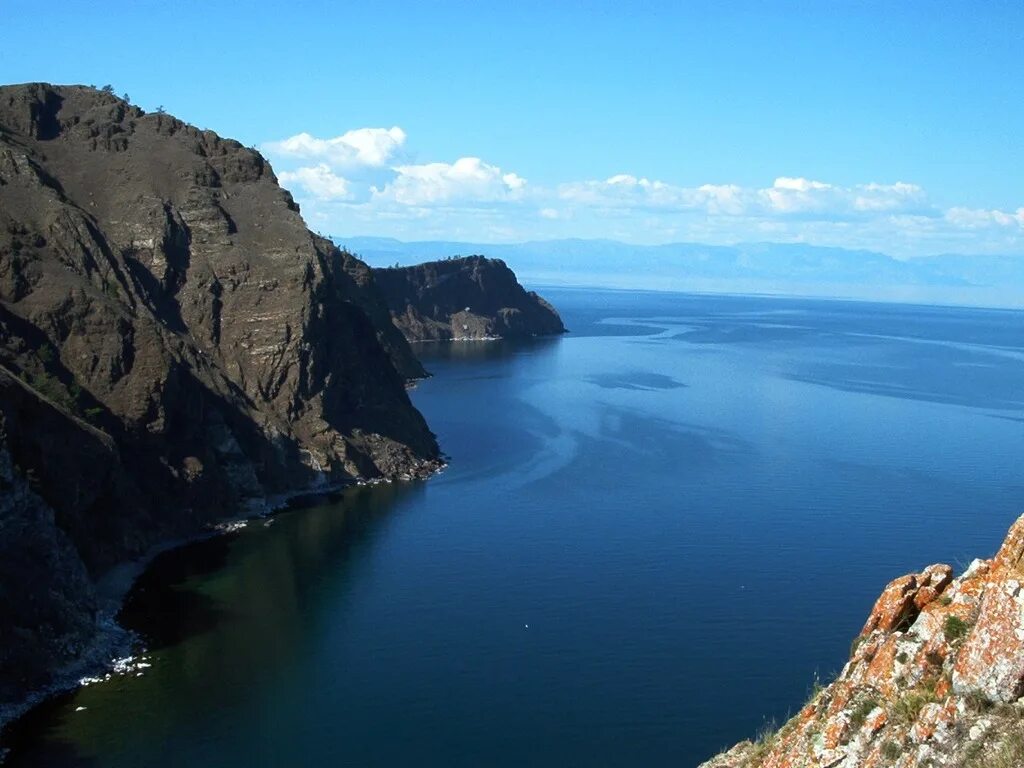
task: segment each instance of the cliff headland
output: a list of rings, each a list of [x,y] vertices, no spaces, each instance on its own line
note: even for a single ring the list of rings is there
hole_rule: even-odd
[[[0,627],[0,705],[16,703],[30,690],[46,685],[58,667],[81,657],[104,619],[96,604],[95,583],[110,568],[142,555],[154,544],[193,534],[217,520],[264,511],[275,495],[357,481],[424,477],[443,465],[434,436],[407,396],[406,381],[426,374],[396,327],[367,265],[306,228],[297,205],[258,152],[162,113],[147,113],[110,93],[88,87],[36,84],[0,87]]]

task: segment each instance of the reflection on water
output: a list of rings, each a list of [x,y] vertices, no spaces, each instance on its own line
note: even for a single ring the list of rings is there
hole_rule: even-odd
[[[500,360],[512,354],[522,353],[526,354],[539,352],[557,346],[562,337],[537,337],[511,340],[500,339],[486,340],[469,340],[453,342],[422,342],[414,345],[414,351],[427,367],[432,360],[474,362]]]
[[[308,651],[309,622],[308,605],[321,599],[326,591],[340,597],[349,584],[348,571],[358,566],[360,551],[370,543],[375,529],[404,502],[422,493],[421,482],[354,487],[336,495],[328,504],[285,512],[266,520],[253,521],[242,531],[195,542],[158,556],[133,588],[119,620],[142,636],[151,666],[140,676],[130,676],[87,687],[46,704],[11,733],[12,765],[94,765],[96,756],[151,750],[193,718],[218,720],[240,702],[278,679],[287,678]],[[18,753],[21,739],[31,740],[42,724],[50,736],[44,752]]]

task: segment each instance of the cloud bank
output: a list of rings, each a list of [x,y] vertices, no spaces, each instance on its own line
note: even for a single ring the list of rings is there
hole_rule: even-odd
[[[500,168],[486,163],[475,157],[463,157],[451,164],[438,162],[421,165],[405,165],[395,166],[395,178],[381,190],[374,190],[374,196],[379,201],[388,201],[407,206],[427,206],[459,204],[470,205],[515,200],[526,187],[526,180],[513,173],[504,173]]]
[[[367,128],[352,130],[334,138],[320,139],[304,132],[283,140],[264,143],[262,148],[268,155],[305,160],[319,160],[332,166],[351,169],[361,167],[382,167],[388,165],[400,152],[406,140],[406,133],[396,125],[390,129],[376,128]]]
[[[567,237],[612,238],[638,243],[693,241],[721,244],[765,240],[880,250],[900,257],[942,252],[1004,253],[1024,255],[1024,206],[1011,211],[937,206],[920,185],[905,181],[870,181],[846,185],[797,176],[780,176],[759,188],[719,182],[689,186],[622,173],[603,179],[570,180],[554,185],[533,184],[515,172],[476,157],[416,163],[407,149],[405,130],[397,127],[353,129],[333,138],[319,138],[305,132],[260,146],[278,170],[281,183],[293,193],[312,227],[329,234],[374,234],[409,239],[468,239],[491,242]]]

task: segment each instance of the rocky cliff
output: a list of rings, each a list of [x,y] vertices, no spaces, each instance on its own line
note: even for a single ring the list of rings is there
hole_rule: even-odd
[[[1013,525],[995,558],[975,561],[956,579],[949,565],[934,565],[892,581],[883,591],[852,648],[851,657],[836,680],[816,693],[798,714],[777,731],[754,742],[744,742],[704,764],[702,768],[880,768],[884,766],[898,768],[1016,768],[1024,765],[1024,590],[1024,516]]]
[[[479,256],[470,256],[426,263],[414,266],[374,269],[374,275],[389,308],[394,323],[409,341],[455,340],[494,338],[518,338],[560,334],[566,331],[556,310],[535,292],[527,292],[503,261]]]
[[[162,113],[149,114],[108,93],[89,88],[33,84],[0,88],[0,628],[0,707],[48,680],[55,666],[77,657],[94,632],[97,613],[92,588],[100,574],[162,540],[191,533],[209,522],[264,506],[273,495],[342,480],[422,476],[440,466],[436,441],[405,392],[406,380],[425,374],[391,321],[368,266],[307,229],[295,204],[259,153]]]

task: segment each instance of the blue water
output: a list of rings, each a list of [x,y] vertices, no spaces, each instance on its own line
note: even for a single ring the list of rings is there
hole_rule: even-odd
[[[451,460],[445,473],[425,483],[351,490],[331,504],[288,512],[234,536],[195,546],[158,562],[140,602],[141,626],[157,626],[146,674],[91,686],[44,709],[18,734],[13,763],[115,767],[335,765],[542,766],[690,766],[800,708],[813,682],[839,670],[875,596],[894,576],[942,560],[958,567],[993,552],[1024,503],[1024,313],[768,298],[549,290],[572,334],[529,344],[482,343],[423,347],[427,366],[435,375],[413,393]]]

